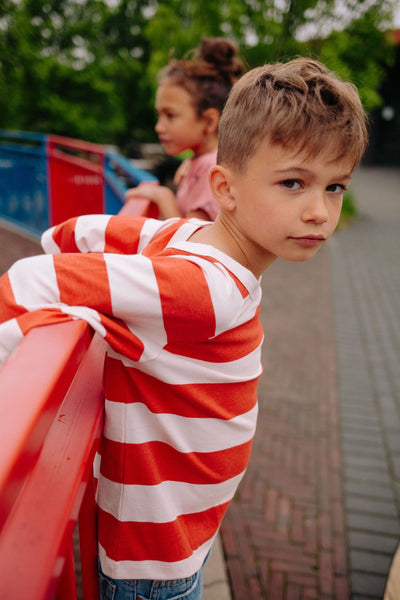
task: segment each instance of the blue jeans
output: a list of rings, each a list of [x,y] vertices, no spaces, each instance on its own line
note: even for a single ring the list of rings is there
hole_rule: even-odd
[[[202,596],[203,580],[202,569],[190,577],[181,579],[171,580],[146,580],[142,579],[134,580],[121,580],[113,579],[103,574],[99,566],[99,578],[100,600],[201,600]]]

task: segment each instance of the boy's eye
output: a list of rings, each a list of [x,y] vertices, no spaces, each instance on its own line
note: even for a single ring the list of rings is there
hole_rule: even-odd
[[[293,179],[289,179],[282,182],[281,183],[282,186],[288,189],[293,190],[298,190],[301,186],[300,182],[297,180]]]
[[[339,193],[345,192],[346,188],[344,185],[340,184],[333,184],[331,185],[330,185],[326,188],[328,192]]]

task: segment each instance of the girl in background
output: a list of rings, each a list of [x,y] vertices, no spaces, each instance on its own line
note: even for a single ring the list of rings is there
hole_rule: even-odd
[[[218,207],[209,187],[208,178],[209,170],[216,164],[219,118],[233,83],[244,73],[244,64],[237,55],[238,50],[236,44],[222,38],[204,38],[192,59],[172,60],[160,73],[155,105],[158,118],[155,128],[161,143],[168,155],[176,156],[187,150],[193,151],[193,157],[183,162],[176,172],[174,183],[178,186],[176,196],[169,187],[145,183],[127,191],[126,200],[136,197],[145,197],[157,204],[159,209],[159,218],[164,219],[172,217],[193,217],[214,221],[218,211]]]

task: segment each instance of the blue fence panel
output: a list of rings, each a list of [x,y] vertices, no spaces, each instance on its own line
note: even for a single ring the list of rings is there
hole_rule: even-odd
[[[53,171],[51,154],[49,150],[51,135],[5,130],[0,130],[0,216],[18,227],[38,236],[51,225],[51,207],[63,201],[62,194],[51,194],[50,175]],[[129,160],[113,150],[107,148],[105,152],[104,171],[104,211],[108,214],[117,214],[124,204],[126,190],[144,181],[158,182],[154,175],[134,166]],[[71,140],[72,147],[76,141],[77,150],[81,149],[81,141]]]
[[[45,134],[28,133],[0,130],[0,216],[36,235],[40,235],[49,225],[49,209],[47,175],[46,138]]]
[[[126,158],[112,150],[107,149],[105,159],[105,174],[104,172],[106,190],[105,191],[105,209],[107,214],[117,214],[124,204],[124,199],[126,190],[139,184],[144,181],[149,181],[158,182],[157,178],[153,175],[136,167]]]

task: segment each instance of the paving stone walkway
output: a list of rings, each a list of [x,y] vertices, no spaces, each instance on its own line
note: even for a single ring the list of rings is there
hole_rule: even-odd
[[[28,235],[17,233],[14,227],[10,227],[6,222],[0,219],[0,275],[4,273],[15,261],[23,257],[32,256],[41,253],[41,247],[39,241]]]
[[[233,600],[329,600],[378,600],[383,598],[385,581],[394,552],[400,540],[400,176],[400,170],[363,168],[356,173],[353,185],[360,213],[360,219],[350,227],[337,233],[327,247],[310,262],[299,265],[277,261],[264,275],[262,317],[265,330],[264,371],[260,387],[260,420],[248,471],[222,525],[222,536]]]
[[[333,284],[336,316],[340,404],[342,433],[343,472],[352,599],[382,598],[387,575],[393,554],[400,540],[400,236],[400,170],[388,170],[368,169],[355,179],[355,190],[360,198],[361,218],[352,228],[337,235],[332,246],[333,266]]]

